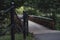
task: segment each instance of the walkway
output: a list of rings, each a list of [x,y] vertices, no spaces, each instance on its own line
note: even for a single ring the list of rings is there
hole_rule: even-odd
[[[29,21],[29,32],[33,33],[34,35],[35,40],[60,40],[60,31],[55,30],[51,30],[43,26],[38,24],[31,21]]]

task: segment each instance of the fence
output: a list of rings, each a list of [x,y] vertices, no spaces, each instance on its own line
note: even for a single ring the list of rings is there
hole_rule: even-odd
[[[15,34],[16,34],[16,32],[22,33],[23,34],[23,40],[26,40],[26,36],[28,35],[28,15],[26,14],[26,12],[23,12],[23,25],[22,26],[21,19],[17,16],[17,14],[15,13],[15,5],[13,1],[11,2],[11,7],[7,9],[2,11],[2,12],[0,12],[0,13],[6,13],[9,12],[10,14],[9,16],[10,16],[10,24],[6,28],[5,31],[2,32],[0,32],[0,37],[1,37],[1,40],[6,40],[6,39],[4,39],[5,35],[7,35],[7,32],[9,32],[9,35],[10,35],[9,37],[11,36],[11,38],[10,39],[8,39],[8,36],[7,36],[7,40],[15,40]],[[10,30],[8,31],[8,30]],[[11,35],[10,34],[11,34]],[[2,37],[3,36],[3,37]]]

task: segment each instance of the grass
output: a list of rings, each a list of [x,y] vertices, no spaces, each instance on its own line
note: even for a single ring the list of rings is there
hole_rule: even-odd
[[[11,36],[9,35],[3,35],[5,36],[0,36],[0,40],[11,40]],[[23,34],[19,33],[21,34],[15,34],[15,40],[23,40]],[[33,38],[30,33],[26,38],[26,40],[33,40]]]

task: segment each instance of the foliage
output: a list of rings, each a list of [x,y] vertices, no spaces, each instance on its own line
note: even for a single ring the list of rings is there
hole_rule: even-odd
[[[2,36],[1,35],[0,40],[11,40],[11,36],[9,35],[4,35],[6,36]],[[23,40],[23,34],[19,33],[21,34],[15,34],[15,39],[18,40]],[[33,38],[32,39],[31,34],[29,34],[29,37],[28,35],[26,39],[28,40],[32,40]]]
[[[16,5],[14,6],[18,7],[22,6],[24,4],[25,0],[0,0],[0,10],[5,9],[11,6],[11,2],[14,1]]]
[[[28,0],[27,3],[27,5],[35,8],[38,9],[43,12],[49,12],[54,11],[55,13],[56,9],[58,13],[60,6],[60,1],[59,3],[60,0]]]

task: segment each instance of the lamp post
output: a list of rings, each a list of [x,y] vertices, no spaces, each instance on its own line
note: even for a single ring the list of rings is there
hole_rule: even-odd
[[[24,10],[23,15],[23,30],[24,40],[26,39],[26,36],[28,36],[28,15]]]
[[[11,40],[15,40],[15,35],[14,31],[15,27],[14,18],[15,8],[15,4],[13,0],[11,0],[11,8],[13,5],[13,7],[10,12],[11,14]]]

